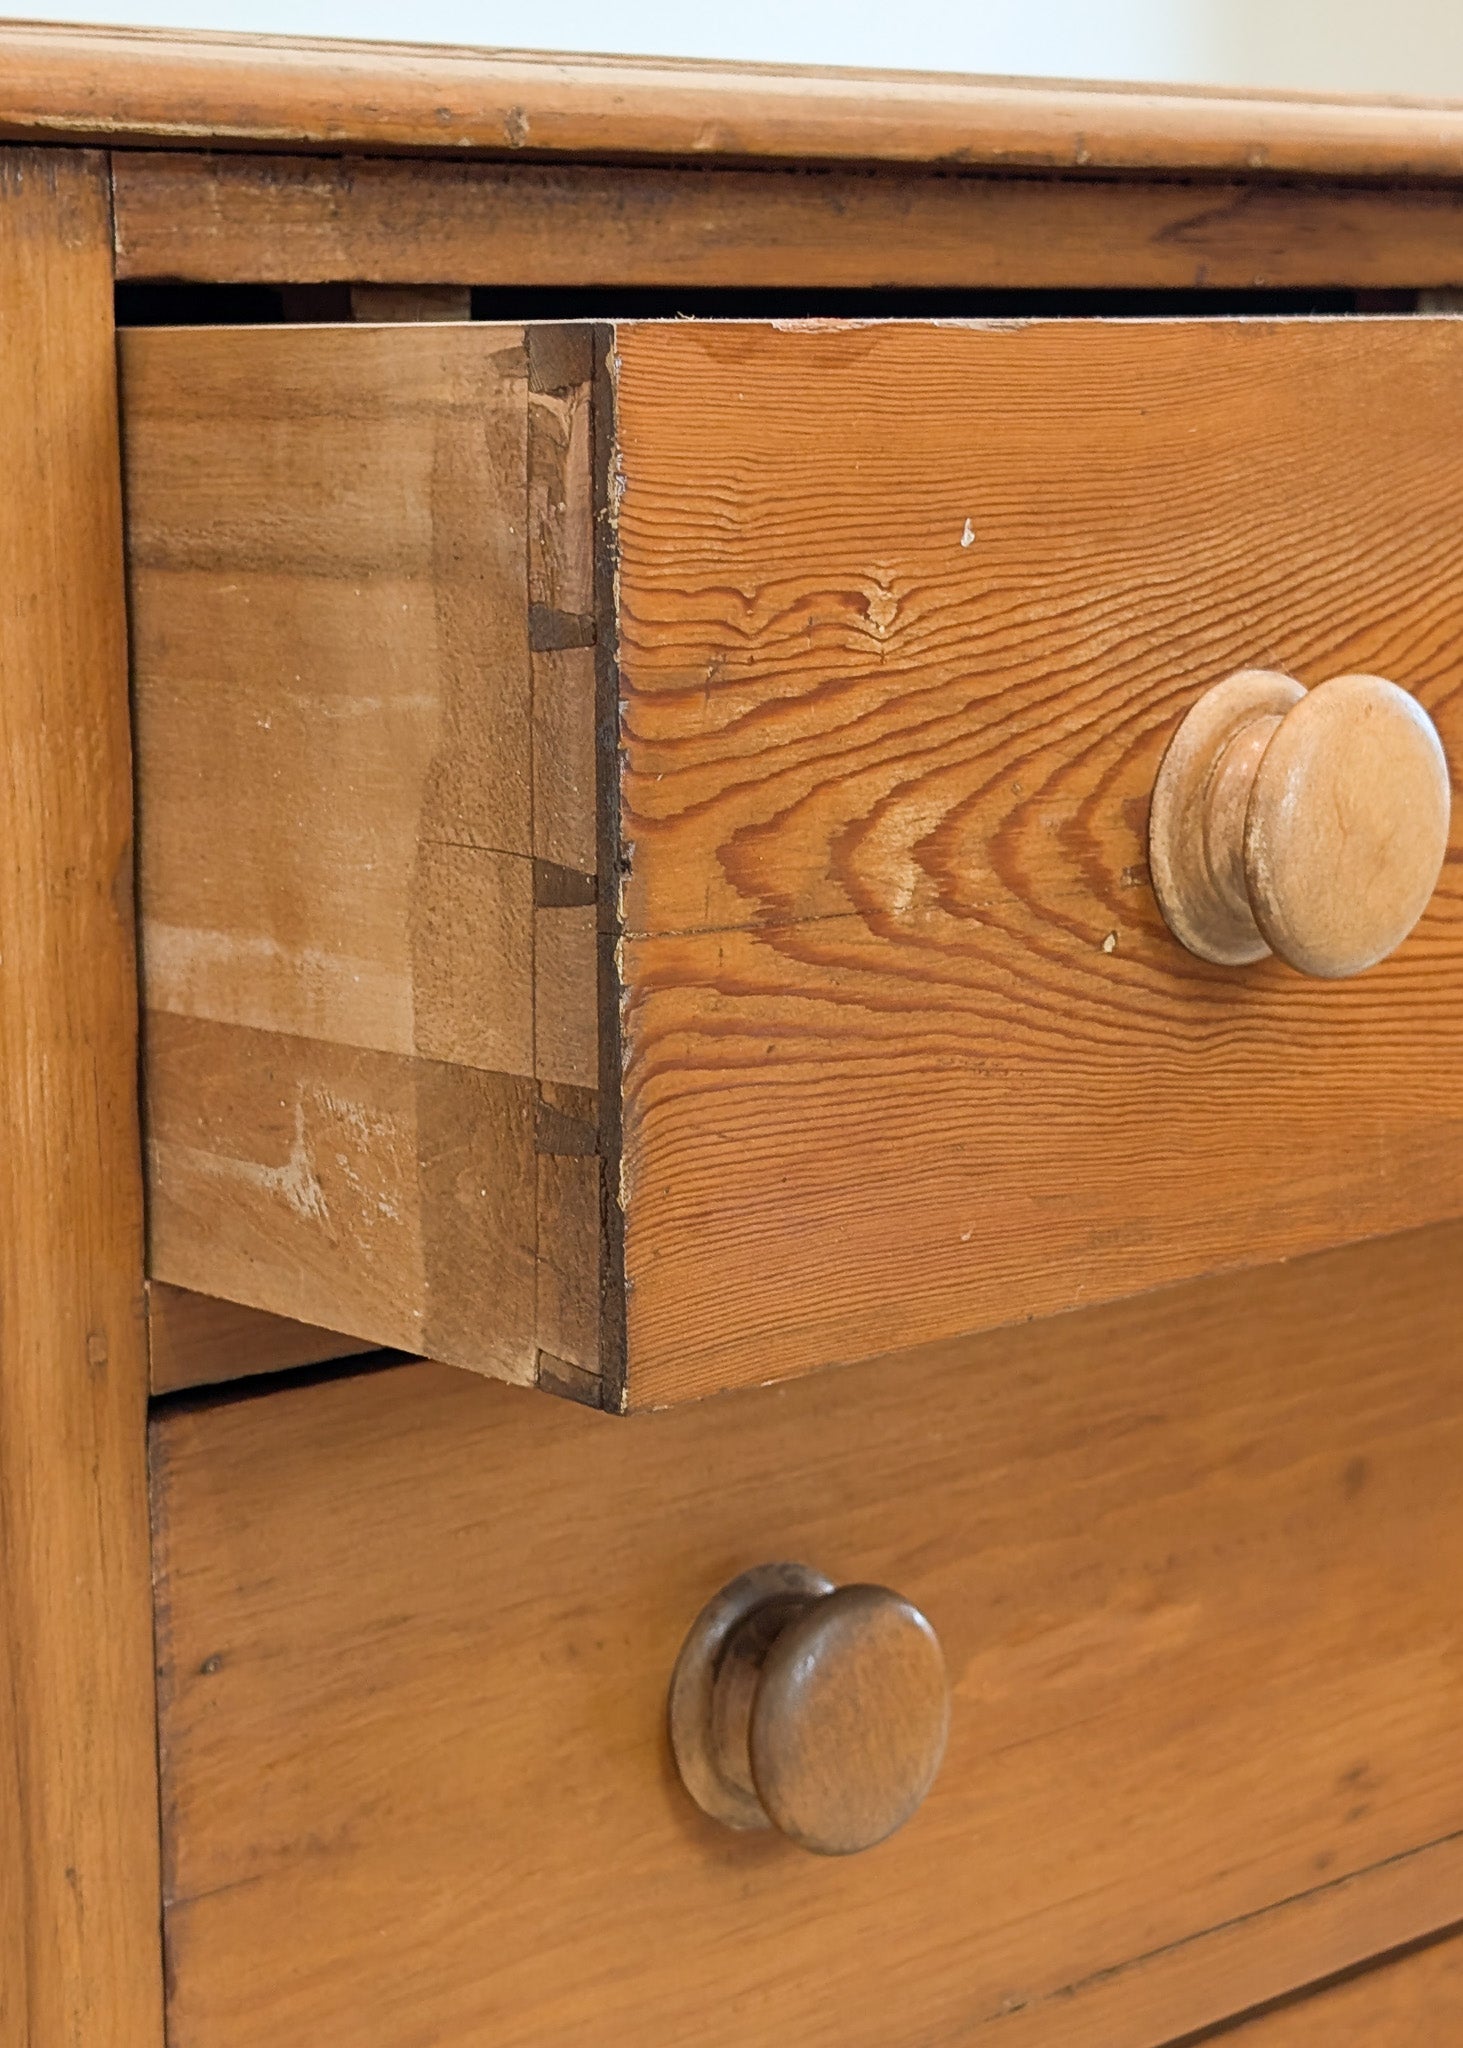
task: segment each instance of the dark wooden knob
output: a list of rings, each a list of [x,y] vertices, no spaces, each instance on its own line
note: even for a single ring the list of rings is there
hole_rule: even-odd
[[[911,1603],[884,1587],[856,1584],[839,1587],[804,1566],[778,1563],[744,1573],[721,1591],[696,1620],[678,1658],[670,1693],[670,1738],[683,1781],[702,1810],[734,1829],[776,1829],[808,1851],[834,1856],[872,1847],[912,1816],[931,1786],[943,1756],[948,1728],[949,1688],[942,1652],[929,1622]]]
[[[1212,687],[1190,709],[1168,746],[1155,787],[1150,823],[1150,865],[1159,904],[1172,931],[1194,954],[1219,964],[1245,965],[1273,952],[1302,973],[1330,979],[1355,975],[1389,955],[1412,930],[1436,887],[1447,845],[1451,805],[1448,767],[1433,723],[1411,695],[1379,676],[1345,675],[1310,690],[1276,671],[1243,671]]]

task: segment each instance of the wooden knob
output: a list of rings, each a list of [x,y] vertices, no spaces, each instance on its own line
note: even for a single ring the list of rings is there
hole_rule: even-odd
[[[1302,973],[1330,979],[1355,975],[1389,955],[1413,929],[1434,890],[1446,850],[1450,813],[1449,771],[1436,730],[1416,700],[1391,682],[1369,675],[1343,675],[1308,691],[1283,673],[1253,670],[1236,673],[1207,691],[1188,712],[1166,750],[1155,787],[1150,822],[1150,867],[1160,907],[1172,932],[1200,958],[1226,965],[1249,964],[1273,952]]]
[[[929,1789],[944,1755],[950,1695],[943,1657],[931,1625],[911,1603],[881,1586],[855,1584],[836,1588],[825,1577],[797,1564],[775,1564],[748,1571],[723,1588],[693,1624],[677,1662],[670,1693],[670,1738],[683,1781],[702,1810],[734,1829],[775,1829],[814,1854],[841,1855],[872,1847],[912,1816]]]

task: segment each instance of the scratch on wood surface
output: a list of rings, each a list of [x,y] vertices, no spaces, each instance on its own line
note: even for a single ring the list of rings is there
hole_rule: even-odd
[[[328,1225],[330,1220],[329,1206],[317,1172],[307,1133],[304,1099],[298,1098],[294,1107],[294,1138],[286,1161],[276,1166],[236,1156],[217,1153],[201,1147],[170,1145],[165,1149],[185,1157],[199,1171],[221,1179],[230,1179],[282,1198],[288,1207],[302,1219]]]

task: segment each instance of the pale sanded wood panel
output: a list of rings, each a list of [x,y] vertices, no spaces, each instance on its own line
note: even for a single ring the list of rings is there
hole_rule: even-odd
[[[581,560],[588,552],[587,336],[539,361],[521,328],[411,323],[377,327],[142,331],[125,336],[123,358],[138,784],[152,1274],[160,1280],[317,1326],[525,1381],[571,1369],[598,1383],[598,1324],[563,1310],[561,1272],[582,1267],[597,1300],[596,983],[579,928],[594,917],[593,651]],[[565,1086],[579,1093],[572,1166],[561,1166],[540,1096]],[[567,1176],[592,1183],[594,1199],[537,1187]],[[539,1212],[554,1222],[540,1288]],[[574,658],[553,649],[567,608]],[[540,1343],[539,1291],[552,1344]]]
[[[1463,429],[1463,332],[1454,321],[625,326],[616,333],[625,1160],[629,1398],[645,1404],[776,1377],[1463,1211],[1463,955],[1456,841],[1434,902],[1401,952],[1361,978],[1323,986],[1273,962],[1215,969],[1185,953],[1162,923],[1145,869],[1148,799],[1168,735],[1205,687],[1240,666],[1283,668],[1308,685],[1349,669],[1389,675],[1428,708],[1455,764],[1463,760],[1463,477],[1445,453]]]
[[[838,288],[1411,288],[1452,285],[1461,279],[1459,190],[1252,183],[1189,184],[856,171],[520,164],[170,152],[120,151],[114,159],[118,275],[219,282],[381,280],[358,288],[357,317],[390,318],[390,285],[448,279],[499,285]]]
[[[960,2039],[1037,2048],[1151,2048],[1456,1920],[1463,1906],[1463,1772],[1455,1731],[1463,1636],[1456,1597],[1463,1403],[1454,1354],[1463,1295],[1463,1235],[1451,1226],[949,1346],[891,1372],[879,1364],[621,1421],[424,1366],[157,1418],[154,1455],[174,2048],[489,2040],[503,2048],[879,2047]],[[665,1689],[683,1632],[706,1598],[737,1570],[779,1557],[894,1586],[927,1612],[944,1642],[955,1691],[950,1754],[927,1804],[903,1832],[867,1855],[823,1863],[775,1838],[732,1836],[699,1815],[674,1780],[664,1737]]]
[[[0,1630],[0,2038],[8,2048],[159,2048],[163,2035],[151,1581],[146,1496],[147,1361],[143,1315],[142,1183],[136,1097],[136,984],[131,903],[132,809],[107,164],[94,153],[0,149],[0,735]]]
[[[1455,1937],[1383,1965],[1348,1981],[1249,2022],[1222,2037],[1233,2048],[1387,2048],[1422,2048],[1463,2038],[1463,1942]]]

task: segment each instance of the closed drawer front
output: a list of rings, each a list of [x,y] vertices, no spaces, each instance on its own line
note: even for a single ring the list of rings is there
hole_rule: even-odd
[[[657,1406],[1455,1215],[1463,1207],[1463,946],[1451,862],[1414,931],[1371,971],[1331,982],[1285,964],[1218,965],[1185,949],[1164,922],[1148,861],[1150,799],[1171,737],[1206,691],[1237,670],[1282,672],[1308,689],[1348,672],[1390,678],[1461,757],[1463,334],[1448,320],[625,325],[135,332],[124,353],[141,797],[141,896],[156,1277],[607,1405]],[[1363,822],[1382,852],[1418,824],[1416,795],[1387,810],[1375,735],[1359,741],[1357,788],[1312,810],[1337,852],[1333,909],[1366,893],[1345,876]],[[1331,857],[1303,830],[1278,878],[1246,841],[1246,883],[1284,895],[1300,859],[1325,909]]]
[[[1463,1246],[1452,1226],[980,1339],[891,1373],[876,1365],[618,1422],[432,1366],[403,1366],[235,1401],[160,1408],[154,1442],[167,1918],[174,2048],[412,2048],[692,2048],[927,2048],[956,2039],[1007,2048],[1154,2048],[1463,1917],[1463,1766],[1456,1741],[1462,1396],[1454,1364]],[[953,1704],[945,1765],[913,1820],[866,1854],[820,1859],[774,1834],[735,1834],[699,1813],[679,1783],[665,1734],[668,1679],[692,1617],[734,1573],[780,1559],[897,1589],[927,1614],[943,1643]]]

